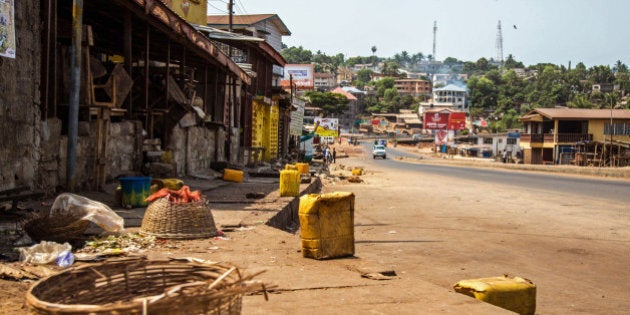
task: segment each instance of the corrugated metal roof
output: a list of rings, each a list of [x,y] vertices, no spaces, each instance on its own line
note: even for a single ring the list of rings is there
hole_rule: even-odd
[[[249,26],[267,20],[271,20],[279,29],[282,35],[286,35],[287,36],[291,35],[291,32],[277,14],[255,14],[251,15],[232,15],[232,23],[233,27],[244,26]],[[208,25],[212,25],[226,27],[229,25],[229,15],[208,15],[206,20]]]
[[[613,109],[612,111],[609,109],[588,109],[566,108],[538,108],[531,111],[524,116],[523,117],[537,113],[549,119],[611,119],[611,111],[613,119],[630,119],[630,110],[624,109]]]
[[[351,93],[347,92],[340,87],[338,87],[330,92],[335,93],[341,94],[345,96],[350,100],[357,100],[357,98],[353,95]]]
[[[435,88],[432,90],[437,91],[452,91],[467,92],[467,89],[462,87],[457,86],[453,84],[449,84],[445,86],[440,88]]]

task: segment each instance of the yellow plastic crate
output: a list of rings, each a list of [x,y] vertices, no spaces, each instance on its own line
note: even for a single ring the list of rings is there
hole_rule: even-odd
[[[243,171],[231,169],[224,169],[223,180],[228,181],[240,183],[243,179]]]
[[[363,171],[363,169],[361,168],[353,168],[352,171],[352,175],[357,176],[362,175]]]
[[[536,287],[530,280],[518,277],[511,278],[506,276],[495,277],[465,280],[460,281],[454,285],[455,291],[508,310],[521,314],[535,314],[536,302]]]
[[[296,170],[280,170],[280,193],[281,197],[291,196],[295,197],[299,196],[300,184],[300,173]]]
[[[297,169],[300,173],[301,174],[310,174],[309,165],[308,163],[296,163]]]
[[[354,207],[355,197],[353,193],[349,192],[335,192],[324,194],[313,194],[305,195],[300,198],[299,209],[299,215],[303,258],[325,259],[349,256],[354,255]]]

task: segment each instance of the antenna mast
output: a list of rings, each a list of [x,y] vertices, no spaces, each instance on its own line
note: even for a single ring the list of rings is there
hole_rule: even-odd
[[[433,62],[436,58],[436,39],[437,27],[437,23],[438,22],[434,21],[433,32],[433,43],[432,58]]]
[[[496,50],[496,54],[497,62],[499,62],[502,66],[504,61],[503,54],[503,38],[502,33],[501,22],[499,19],[497,27],[496,43],[495,44]]]

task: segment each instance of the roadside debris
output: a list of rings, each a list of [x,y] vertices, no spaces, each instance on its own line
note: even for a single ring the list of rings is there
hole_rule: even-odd
[[[89,260],[96,260],[103,257],[125,255],[132,253],[136,253],[155,246],[156,240],[155,236],[146,236],[136,233],[125,233],[118,235],[110,235],[102,237],[95,237],[85,243],[85,246],[77,251],[77,257],[82,260],[84,259]],[[94,254],[97,256],[86,256],[82,254]]]
[[[65,251],[70,251],[73,247],[67,243],[61,244],[54,242],[42,241],[38,244],[34,245],[30,247],[19,247],[18,250],[20,254],[20,258],[19,261],[23,263],[40,264],[46,264],[51,263],[55,261],[59,255]]]
[[[361,277],[373,280],[390,280],[397,279],[399,278],[395,271],[391,270],[392,271],[385,271],[377,272],[365,273],[361,274]]]

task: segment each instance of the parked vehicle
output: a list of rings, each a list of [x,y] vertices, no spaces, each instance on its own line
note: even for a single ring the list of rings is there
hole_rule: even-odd
[[[375,145],[373,149],[373,159],[375,159],[378,157],[385,159],[386,159],[386,151],[385,146],[378,144],[379,145]]]

